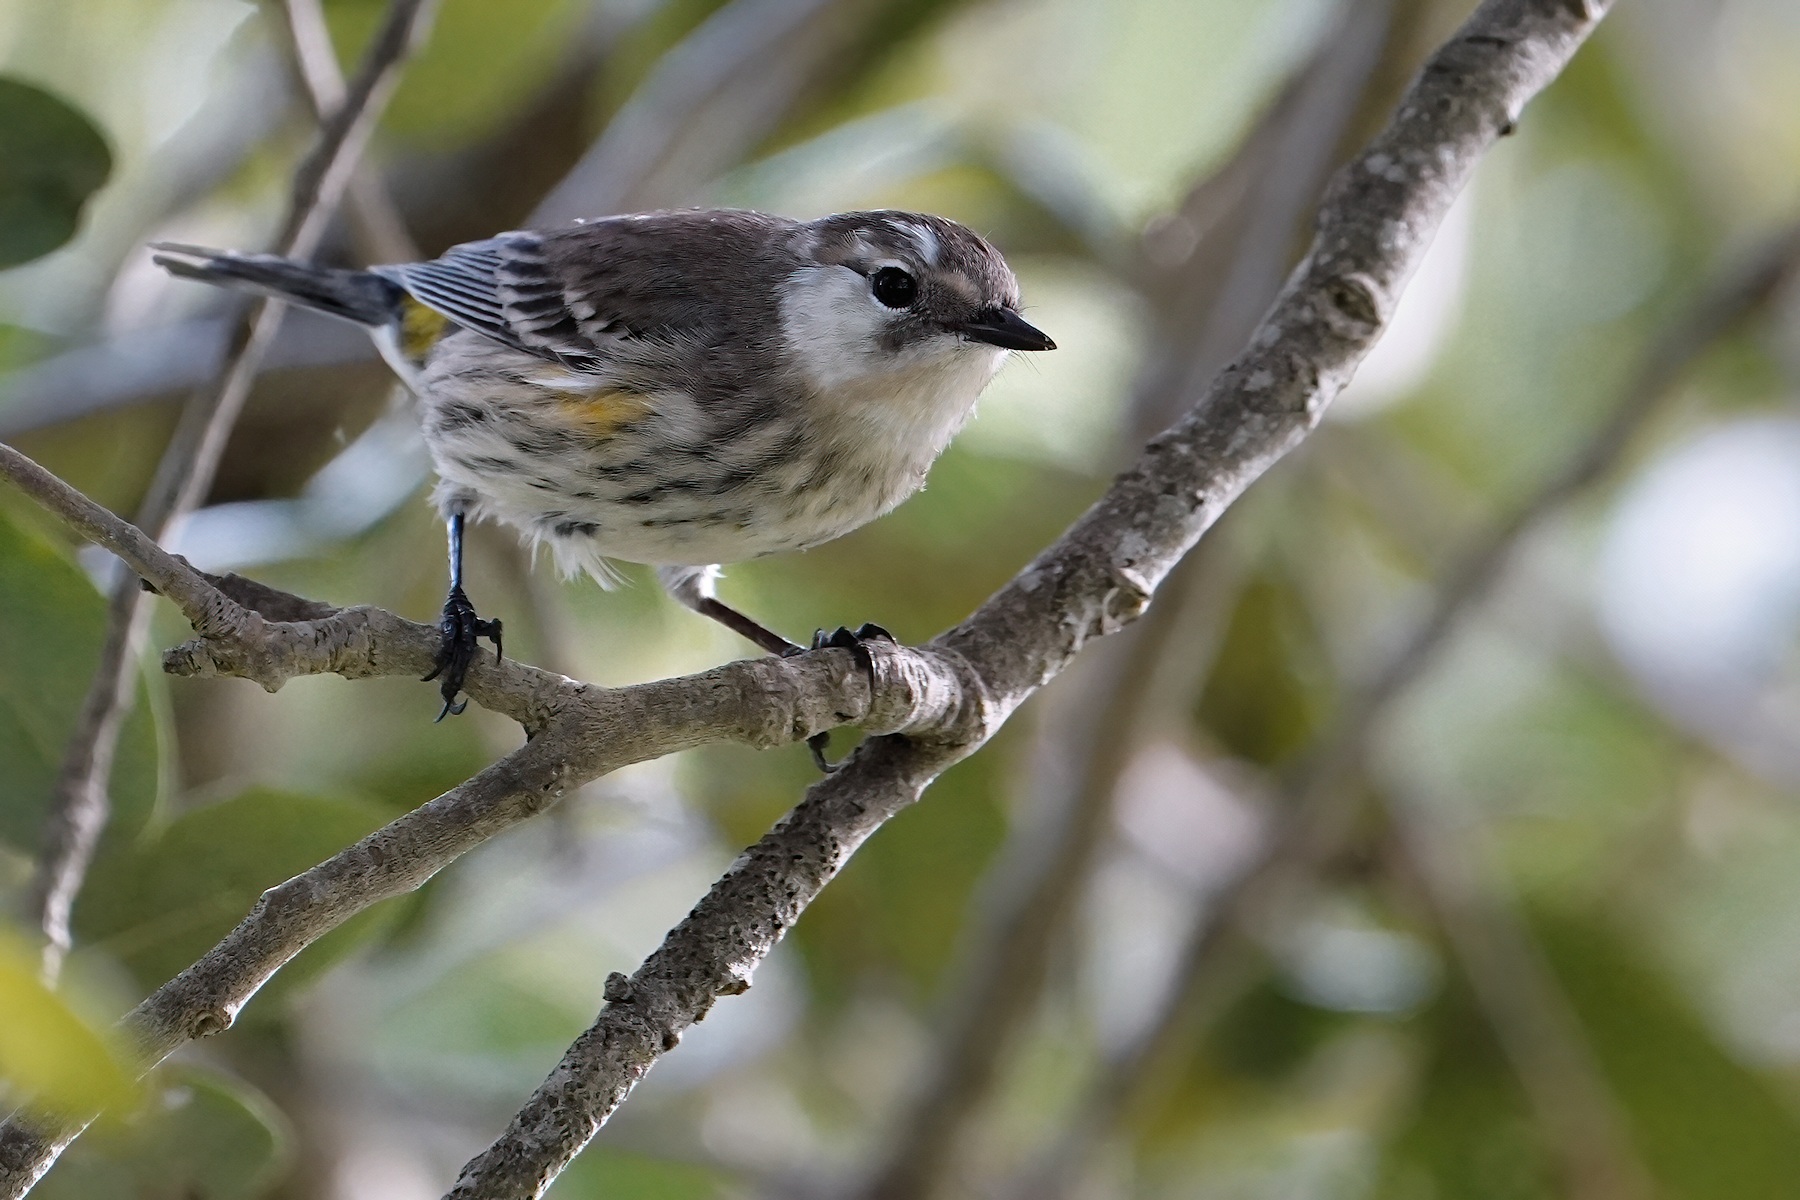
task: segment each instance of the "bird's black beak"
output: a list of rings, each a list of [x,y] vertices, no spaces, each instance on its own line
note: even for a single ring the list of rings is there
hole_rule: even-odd
[[[978,313],[973,319],[959,325],[959,332],[973,340],[1013,350],[1028,351],[1044,351],[1056,349],[1056,345],[1052,339],[1009,309],[995,308]]]

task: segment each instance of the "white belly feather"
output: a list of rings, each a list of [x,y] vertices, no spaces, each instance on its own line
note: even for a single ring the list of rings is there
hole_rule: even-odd
[[[606,560],[663,565],[709,565],[806,548],[841,536],[893,508],[922,485],[930,465],[965,421],[1006,353],[984,345],[946,339],[932,354],[914,354],[876,370],[840,373],[780,398],[780,415],[723,445],[706,446],[708,416],[684,393],[630,398],[620,419],[601,434],[582,396],[604,390],[601,381],[519,355],[496,355],[492,345],[462,349],[450,338],[420,378],[427,439],[440,475],[439,502],[444,508],[510,523],[532,540],[549,545],[565,573],[586,570],[605,583],[615,577]],[[751,475],[731,464],[767,463]]]

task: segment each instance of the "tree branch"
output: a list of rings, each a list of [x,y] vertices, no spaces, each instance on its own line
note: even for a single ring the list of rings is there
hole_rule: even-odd
[[[588,685],[515,662],[483,657],[470,672],[466,690],[476,702],[518,720],[530,736],[525,745],[468,781],[264,895],[254,910],[208,955],[146,999],[124,1022],[144,1070],[184,1042],[225,1029],[265,981],[305,946],[374,903],[413,889],[485,839],[540,812],[566,791],[623,766],[713,741],[732,740],[763,748],[795,742],[850,720],[873,731],[965,740],[966,697],[980,690],[952,654],[879,644],[870,645],[867,669],[844,649],[734,663],[703,674],[617,689]],[[272,689],[296,675],[333,672],[353,678],[421,674],[434,664],[438,630],[370,607],[334,609],[234,577],[211,579],[10,447],[0,445],[0,475],[95,544],[108,549],[181,609],[200,637],[166,653],[164,667],[175,674],[238,674]],[[0,1127],[0,1198],[21,1197],[86,1123],[16,1115]]]
[[[449,1196],[465,1200],[539,1196],[648,1069],[719,996],[743,990],[750,972],[854,848],[886,817],[910,804],[938,773],[971,751],[1091,638],[1112,632],[1142,612],[1156,586],[1231,501],[1309,431],[1375,340],[1442,217],[1489,143],[1511,129],[1526,101],[1554,78],[1608,6],[1604,3],[1491,0],[1427,64],[1386,130],[1338,176],[1321,211],[1317,237],[1245,352],[1216,379],[1195,411],[1150,443],[1143,455],[1065,535],[968,619],[931,643],[967,660],[985,688],[985,712],[969,742],[876,737],[864,743],[843,770],[813,786],[800,806],[746,854],[632,978],[614,977],[608,1004],[494,1144],[467,1165]]]
[[[95,675],[80,710],[46,814],[42,844],[27,902],[28,918],[41,929],[45,940],[43,971],[53,981],[70,944],[69,916],[110,811],[108,788],[116,744],[134,694],[146,610],[135,579],[122,578],[110,596],[108,629]],[[303,258],[318,243],[368,139],[397,83],[402,63],[423,40],[436,11],[437,0],[393,0],[341,105],[322,126],[319,143],[297,168],[275,252]],[[261,298],[246,308],[235,329],[223,371],[215,386],[195,393],[184,408],[139,512],[138,525],[160,540],[205,497],[259,366],[277,331],[285,305]]]

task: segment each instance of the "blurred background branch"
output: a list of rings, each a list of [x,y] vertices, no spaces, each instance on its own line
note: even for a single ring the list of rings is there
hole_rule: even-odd
[[[347,90],[320,0],[280,0],[293,65],[318,122],[324,127],[346,108]],[[351,226],[358,257],[367,264],[418,261],[423,255],[406,229],[405,221],[383,181],[360,154],[354,163],[344,196],[344,206]]]
[[[1156,1090],[1170,1086],[1169,1065],[1186,1060],[1206,1025],[1217,1018],[1244,972],[1229,969],[1228,958],[1245,954],[1258,929],[1354,840],[1364,794],[1360,781],[1381,723],[1491,591],[1522,541],[1556,511],[1615,469],[1638,435],[1663,408],[1693,362],[1774,296],[1800,263],[1800,226],[1789,226],[1749,255],[1738,255],[1650,345],[1598,428],[1572,458],[1459,558],[1446,574],[1424,619],[1349,701],[1276,802],[1277,820],[1254,865],[1195,916],[1172,987],[1143,1034],[1094,1080],[1042,1170],[1034,1172],[1021,1194],[1056,1198],[1079,1186],[1092,1156],[1136,1108],[1157,1103]],[[1552,1138],[1566,1148],[1574,1194],[1597,1197],[1645,1195],[1644,1173],[1621,1142],[1601,1087],[1594,1082],[1578,1037],[1569,1030],[1553,985],[1538,971],[1517,929],[1505,923],[1503,900],[1481,896],[1460,853],[1404,809],[1393,814],[1405,849],[1451,936],[1470,958],[1469,970],[1534,1094],[1539,1097]]]
[[[1543,1137],[1559,1162],[1561,1178],[1569,1196],[1589,1200],[1649,1200],[1658,1190],[1639,1157],[1617,1102],[1561,986],[1503,888],[1491,878],[1479,854],[1465,844],[1468,832],[1449,828],[1427,805],[1396,807],[1390,799],[1383,808],[1394,820],[1400,871],[1412,871],[1419,890],[1454,951],[1459,964],[1533,1106]]]
[[[70,943],[70,913],[109,813],[108,785],[123,720],[137,690],[141,644],[147,620],[147,601],[136,579],[126,574],[113,585],[106,637],[90,688],[71,738],[44,825],[43,841],[26,915],[43,932],[45,977],[54,981]],[[437,0],[395,0],[341,103],[326,115],[317,147],[296,168],[288,212],[273,252],[306,258],[317,245],[406,60],[427,36]],[[196,393],[186,406],[137,514],[137,525],[160,541],[204,500],[255,375],[282,319],[283,305],[258,298],[248,306],[235,329],[224,369],[215,386]]]

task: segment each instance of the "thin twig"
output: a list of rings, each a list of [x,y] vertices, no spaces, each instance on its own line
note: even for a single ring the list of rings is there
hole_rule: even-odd
[[[654,70],[575,165],[534,210],[530,223],[542,225],[673,203],[723,164],[720,156],[735,162],[765,136],[820,65],[829,62],[844,43],[848,22],[829,19],[846,0],[730,0],[660,58]],[[711,152],[682,163],[680,183],[667,179],[670,164],[681,157],[683,142],[698,129],[708,137]],[[700,121],[702,113],[713,113],[714,120]]]
[[[28,918],[43,932],[43,975],[53,981],[70,946],[70,913],[110,812],[109,779],[119,734],[134,697],[145,608],[136,580],[125,576],[116,583],[109,601],[109,624],[100,659],[71,736],[45,818],[42,844],[27,902]],[[288,210],[275,244],[277,253],[305,257],[319,241],[355,164],[398,82],[402,63],[425,38],[439,0],[393,0],[341,107],[323,124],[319,143],[296,170]],[[247,307],[235,330],[222,375],[215,386],[195,393],[184,408],[139,512],[137,524],[160,540],[201,502],[211,486],[228,439],[286,306],[260,299]]]
[[[865,666],[846,650],[747,660],[697,675],[614,690],[586,684],[509,659],[477,658],[466,683],[475,702],[518,721],[529,736],[538,737],[562,713],[596,729],[625,721],[617,705],[665,710],[631,717],[603,752],[639,754],[628,747],[642,740],[644,758],[715,740],[743,740],[758,746],[782,745],[849,721],[886,732],[953,727],[962,701],[961,664],[943,653],[882,643],[868,645]],[[203,574],[9,445],[0,443],[0,476],[89,541],[117,555],[133,574],[177,606],[200,637],[164,653],[164,670],[179,676],[226,675],[253,680],[272,692],[294,677],[335,672],[348,678],[415,677],[435,661],[440,631],[371,606],[331,608],[240,577]]]
[[[1559,1161],[1570,1200],[1649,1200],[1657,1193],[1651,1177],[1632,1145],[1621,1112],[1565,993],[1492,865],[1476,856],[1478,831],[1472,827],[1454,828],[1427,805],[1385,792],[1379,798],[1397,834],[1399,868],[1413,880],[1447,938],[1477,1000],[1538,1115],[1538,1124]]]
[[[298,78],[319,122],[323,125],[344,109],[349,89],[332,45],[321,0],[280,0],[291,56]],[[358,156],[342,204],[364,262],[389,263],[416,261],[422,256],[380,174],[365,157]]]
[[[1475,543],[1444,576],[1431,609],[1416,629],[1346,706],[1299,776],[1288,784],[1280,807],[1287,815],[1257,864],[1198,918],[1179,956],[1180,968],[1159,1013],[1139,1039],[1110,1064],[1079,1104],[1080,1117],[1029,1187],[1033,1195],[1050,1200],[1080,1178],[1088,1155],[1108,1138],[1164,1076],[1153,1065],[1182,1060],[1212,1007],[1206,1002],[1225,976],[1224,959],[1243,942],[1241,930],[1342,845],[1355,821],[1354,790],[1370,740],[1393,705],[1426,670],[1499,579],[1520,543],[1547,518],[1617,468],[1638,434],[1656,417],[1691,364],[1719,339],[1760,308],[1800,267],[1800,224],[1794,224],[1718,276],[1686,311],[1654,339],[1605,420],[1571,460]]]

